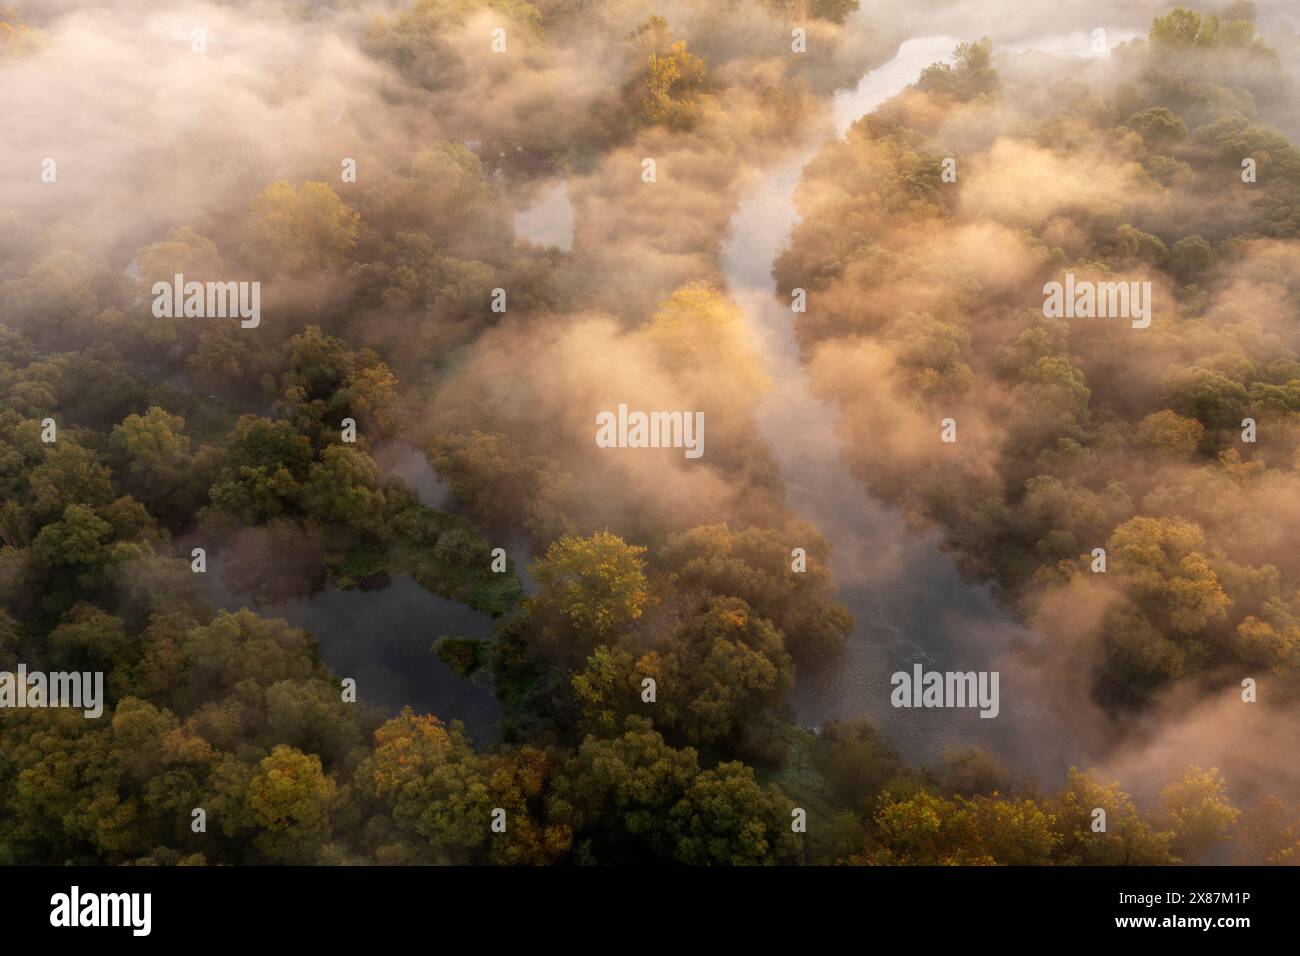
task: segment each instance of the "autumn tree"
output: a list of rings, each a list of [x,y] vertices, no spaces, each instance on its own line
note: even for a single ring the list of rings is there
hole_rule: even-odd
[[[277,862],[308,862],[329,833],[329,805],[336,792],[335,782],[323,773],[319,757],[302,753],[293,747],[279,745],[258,764],[258,772],[249,783],[247,794],[248,807],[260,831],[255,842],[270,861]]]
[[[643,558],[646,548],[632,545],[606,530],[585,538],[563,537],[551,545],[544,556],[530,564],[530,572],[538,584],[539,594],[527,601],[527,614],[537,623],[536,648],[543,656],[577,664],[600,643],[606,643],[640,618],[651,598]]]
[[[278,181],[265,188],[252,202],[258,231],[257,242],[262,254],[292,275],[337,268],[344,263],[357,241],[359,217],[335,192],[328,184],[321,182],[305,182],[298,188],[285,181]]]
[[[795,659],[810,662],[827,659],[840,651],[853,619],[845,607],[834,601],[828,546],[814,528],[794,524],[784,529],[735,528],[722,524],[702,526],[672,536],[656,554],[656,561],[673,572],[684,585],[701,588],[708,593],[738,597],[780,629],[786,648]],[[806,551],[805,570],[795,571],[792,550],[796,543]]]

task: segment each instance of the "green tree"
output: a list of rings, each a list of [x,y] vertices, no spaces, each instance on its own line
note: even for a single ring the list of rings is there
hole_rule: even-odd
[[[324,450],[320,461],[311,464],[303,495],[303,502],[307,513],[319,521],[341,525],[374,535],[380,534],[385,526],[385,494],[379,487],[379,470],[368,454],[347,445],[332,445]]]
[[[922,91],[951,96],[962,101],[996,93],[1000,85],[998,74],[993,64],[993,43],[987,36],[976,42],[961,42],[954,51],[954,64],[937,63],[925,68],[921,73],[916,85]]]
[[[1126,121],[1126,125],[1140,134],[1151,147],[1164,148],[1180,143],[1187,138],[1187,128],[1181,117],[1166,107],[1159,106],[1134,114]]]
[[[669,826],[675,840],[674,859],[689,865],[758,865],[793,862],[798,852],[798,841],[791,828],[793,804],[774,786],[764,790],[755,782],[752,769],[739,762],[726,762],[698,775],[671,811]]]
[[[114,496],[110,470],[101,463],[94,452],[69,440],[63,440],[49,450],[42,461],[31,470],[29,480],[33,501],[39,515],[55,515],[63,512],[70,505],[101,507],[112,501]]]
[[[259,523],[297,508],[312,457],[310,443],[287,423],[245,415],[240,418],[233,433],[230,451],[210,492],[213,508],[246,523]]]
[[[609,739],[585,738],[558,781],[549,802],[554,818],[570,822],[577,838],[590,843],[599,861],[610,863],[671,858],[675,848],[674,832],[669,823],[670,814],[699,772],[696,750],[688,748],[678,750],[668,745],[645,717],[627,717],[621,735]]]
[[[1178,240],[1170,250],[1169,267],[1182,282],[1202,282],[1213,258],[1213,249],[1207,241],[1196,235],[1191,235]]]
[[[93,509],[83,505],[71,504],[64,509],[61,520],[44,526],[33,541],[33,551],[37,558],[49,566],[73,566],[98,564],[108,557],[104,544],[112,529],[110,524],[98,516]]]

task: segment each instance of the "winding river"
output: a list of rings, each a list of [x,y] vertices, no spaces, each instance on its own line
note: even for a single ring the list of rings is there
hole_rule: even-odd
[[[834,97],[829,127],[789,158],[764,172],[742,201],[720,255],[729,289],[745,311],[775,386],[760,410],[762,432],[779,461],[791,505],[831,540],[838,597],[853,612],[856,624],[843,659],[801,673],[791,702],[800,723],[817,726],[828,720],[868,715],[911,762],[934,763],[948,746],[977,743],[992,750],[1017,769],[1056,777],[1068,767],[1068,757],[1081,758],[1081,745],[1040,698],[1024,671],[1015,667],[1012,643],[1040,640],[997,607],[986,588],[972,586],[961,578],[949,557],[939,549],[938,534],[920,535],[906,528],[899,512],[873,498],[840,457],[837,431],[839,408],[816,397],[804,372],[794,335],[794,315],[786,302],[778,301],[771,266],[798,220],[793,196],[803,168],[830,136],[843,136],[851,124],[915,81],[926,65],[950,60],[960,38],[944,35],[905,40],[892,60],[865,74],[857,86]],[[890,675],[918,663],[936,670],[1001,670],[1001,712],[996,719],[982,719],[975,709],[894,709],[890,704]],[[1036,50],[1057,55],[1088,56],[1090,33],[1077,33],[997,46],[1005,52]]]
[[[841,460],[837,433],[838,407],[815,396],[801,364],[790,308],[776,299],[771,267],[797,220],[793,195],[804,166],[830,136],[842,136],[852,123],[913,82],[927,65],[950,58],[959,38],[943,35],[906,40],[891,60],[864,75],[856,87],[834,96],[826,128],[787,159],[762,172],[737,209],[720,257],[729,290],[744,309],[774,385],[760,410],[760,428],[781,465],[790,504],[831,540],[838,597],[853,612],[856,624],[843,657],[819,669],[802,669],[791,702],[799,722],[816,727],[831,719],[869,716],[911,762],[935,763],[949,745],[985,745],[1018,769],[1057,777],[1066,767],[1066,755],[1082,758],[1081,747],[1015,666],[1011,643],[1038,640],[997,607],[986,590],[963,581],[933,534],[925,536],[907,528],[896,510],[876,500]],[[335,674],[354,677],[370,701],[393,713],[406,703],[421,711],[464,720],[477,744],[496,739],[500,707],[487,689],[457,677],[429,651],[440,634],[486,637],[492,628],[489,617],[429,593],[412,580],[398,576],[380,591],[327,589],[299,602],[257,610],[310,629],[320,642],[323,659]],[[976,710],[896,710],[889,705],[890,675],[918,663],[937,670],[1002,670],[999,717],[981,720]],[[573,215],[563,180],[558,179],[515,217],[516,234],[538,244],[567,249],[572,243]],[[448,507],[449,495],[422,453],[395,447],[375,453],[383,472],[402,476],[427,506]],[[998,47],[1002,50],[1039,50],[1059,55],[1088,55],[1090,35],[1083,32]],[[236,609],[249,602],[223,589],[219,569],[209,577],[217,606]],[[529,555],[516,541],[509,550],[522,573]],[[535,590],[524,572],[525,591]]]

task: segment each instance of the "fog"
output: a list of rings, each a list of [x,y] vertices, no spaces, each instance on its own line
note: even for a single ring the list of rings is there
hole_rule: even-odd
[[[873,713],[916,758],[932,762],[952,738],[989,745],[1054,789],[1069,765],[1096,766],[1147,799],[1189,764],[1218,765],[1243,801],[1266,792],[1300,799],[1300,758],[1295,754],[1294,677],[1281,666],[1247,671],[1231,658],[1232,626],[1212,631],[1204,663],[1155,686],[1136,707],[1098,689],[1116,618],[1143,604],[1130,589],[1085,575],[1079,560],[1132,516],[1176,517],[1195,524],[1222,579],[1268,565],[1293,589],[1300,572],[1296,413],[1257,412],[1270,440],[1242,453],[1263,467],[1243,476],[1206,450],[1195,461],[1138,453],[1129,425],[1170,405],[1186,368],[1265,368],[1300,349],[1295,310],[1300,257],[1295,236],[1264,228],[1273,193],[1206,189],[1190,168],[1157,165],[1115,100],[1146,78],[1140,39],[1166,2],[867,3],[843,25],[813,24],[806,70],[788,57],[788,25],[755,2],[741,15],[682,0],[653,8],[712,70],[688,125],[629,125],[625,113],[643,58],[627,34],[651,11],[629,0],[599,5],[599,28],[570,24],[546,37],[488,11],[429,24],[397,20],[402,4],[33,2],[20,7],[41,38],[30,52],[0,59],[1,280],[14,282],[4,316],[50,349],[60,330],[20,304],[46,288],[53,256],[77,255],[86,275],[128,283],[122,299],[144,307],[150,248],[193,229],[190,270],[265,281],[263,350],[318,321],[382,351],[408,386],[402,440],[432,454],[460,507],[535,545],[604,528],[653,545],[671,532],[718,521],[776,527],[807,516],[833,545],[839,594],[858,616],[857,657],[795,693],[801,720]],[[272,256],[250,210],[275,181],[328,183],[361,221],[350,266],[386,261],[399,231],[424,230],[465,269],[468,307],[435,307],[394,296],[358,306],[364,275],[328,265],[305,237],[305,268]],[[885,710],[887,671],[922,656],[933,664],[1001,670],[1005,719],[943,730]],[[1283,134],[1298,135],[1296,15],[1283,0],[1260,0],[1257,24],[1279,56],[1265,65],[1225,54],[1204,60]],[[1064,329],[1041,319],[1042,284],[1070,268],[1085,278],[1152,281],[1157,322],[1135,341],[1126,324]],[[695,463],[673,448],[610,454],[592,441],[597,413],[619,407],[703,410],[709,455]],[[1031,520],[1024,484],[1041,473],[1086,490],[1043,520],[1074,535],[1060,575],[1007,572],[1008,525]],[[1159,236],[1239,237],[1197,276],[1203,298],[1193,312],[1184,274],[1110,251],[1122,223]],[[1002,93],[952,103],[906,85],[959,42],[992,37]],[[908,153],[960,157],[959,194],[921,201],[908,191]],[[466,147],[465,180],[421,178],[420,155],[441,142]],[[1077,386],[1003,373],[1063,355],[1086,373]],[[685,289],[710,318],[684,327],[673,295]],[[481,306],[499,282],[517,304],[498,317]],[[960,420],[957,445],[936,446],[938,423],[948,413]],[[790,288],[808,287],[816,306],[798,317],[788,307]],[[1097,27],[1108,33],[1109,58],[1082,57]],[[1242,705],[1239,681],[1259,677],[1261,702]],[[1054,443],[1059,433],[1090,440],[1071,457]],[[879,98],[857,80],[886,63]],[[490,53],[491,31],[506,23],[508,52]],[[510,476],[493,485],[493,456],[503,448]],[[1242,607],[1255,583],[1229,581]],[[798,68],[804,80],[791,95],[780,82]],[[356,160],[357,182],[339,179],[344,160]],[[57,181],[41,181],[44,160],[56,161]]]

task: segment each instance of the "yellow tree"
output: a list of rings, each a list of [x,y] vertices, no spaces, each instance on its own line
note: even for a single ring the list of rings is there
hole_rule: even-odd
[[[261,831],[255,842],[270,860],[281,862],[309,862],[329,834],[329,807],[337,792],[334,780],[323,773],[320,758],[313,754],[305,754],[294,747],[279,745],[259,763],[258,773],[250,780],[246,800],[254,821]]]
[[[276,181],[254,198],[253,209],[257,224],[259,245],[289,274],[300,274],[311,270],[324,271],[340,266],[356,243],[360,217],[324,182],[307,182],[298,188],[285,181]]]
[[[1229,801],[1225,782],[1217,769],[1192,766],[1187,768],[1182,778],[1166,786],[1162,792],[1160,817],[1165,828],[1175,833],[1175,845],[1184,862],[1195,862],[1215,846],[1227,839],[1239,815],[1239,811]]]
[[[599,644],[606,643],[622,629],[628,627],[640,618],[650,598],[642,557],[646,548],[627,544],[623,539],[606,530],[587,537],[570,536],[559,539],[550,546],[545,556],[531,563],[530,570],[539,586],[539,594],[528,602],[529,617],[540,624],[539,643],[544,655],[580,662]]]

